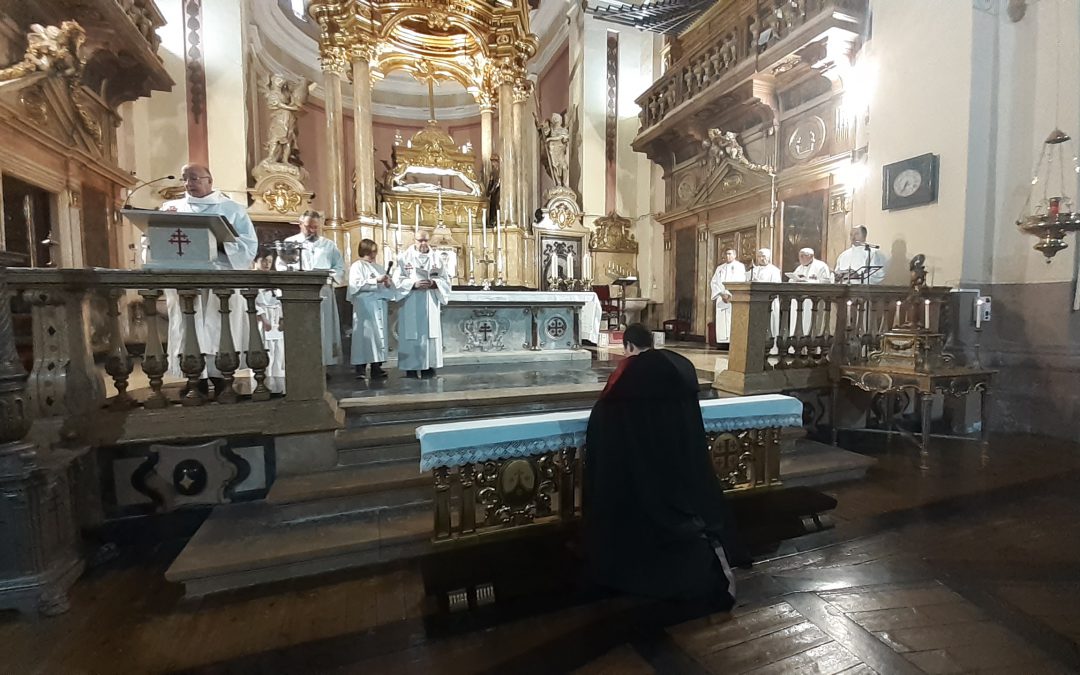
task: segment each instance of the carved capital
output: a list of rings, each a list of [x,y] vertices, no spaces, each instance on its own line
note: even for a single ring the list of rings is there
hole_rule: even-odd
[[[514,81],[513,88],[513,102],[516,104],[522,104],[528,101],[532,94],[534,87],[533,83],[529,80],[522,78]]]
[[[331,46],[324,46],[320,51],[320,64],[324,73],[330,73],[338,75],[340,77],[347,77],[350,72],[351,61],[347,50],[343,47]]]

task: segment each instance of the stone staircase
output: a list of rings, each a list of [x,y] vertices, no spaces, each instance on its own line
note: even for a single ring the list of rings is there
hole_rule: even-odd
[[[438,422],[471,420],[510,415],[590,408],[603,385],[578,385],[434,394],[428,397],[398,396],[342,400],[347,426],[336,433],[338,464],[331,470],[277,478],[264,501],[217,506],[165,574],[168,580],[184,584],[186,596],[191,597],[343,569],[388,563],[430,553],[433,522],[431,477],[419,471],[420,448],[414,432],[418,426]]]

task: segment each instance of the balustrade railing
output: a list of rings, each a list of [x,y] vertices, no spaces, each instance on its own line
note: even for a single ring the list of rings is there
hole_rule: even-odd
[[[670,112],[747,63],[766,53],[775,45],[807,24],[827,14],[842,12],[846,17],[859,18],[866,12],[866,0],[762,0],[744,4],[741,14],[724,18],[722,26],[703,25],[696,30],[707,30],[712,38],[704,41],[681,58],[639,98],[641,129],[645,130],[659,122]]]
[[[556,525],[574,520],[581,515],[581,485],[589,411],[579,411],[422,426],[416,430],[421,444],[421,471],[432,471],[434,488],[434,541],[439,542],[499,533],[506,530],[537,525]],[[728,492],[769,489],[780,485],[780,429],[802,425],[802,403],[789,396],[769,395],[734,399],[714,399],[701,402],[710,458],[718,479]],[[656,461],[662,461],[663,453],[658,452]]]
[[[322,272],[268,272],[258,271],[164,272],[111,270],[6,268],[3,272],[10,296],[17,294],[31,307],[34,356],[27,386],[30,418],[69,417],[104,410],[112,412],[181,410],[199,406],[216,409],[271,400],[271,393],[266,385],[267,353],[257,319],[256,297],[261,289],[279,289],[285,342],[285,366],[284,395],[276,398],[287,403],[323,402],[327,396],[321,358],[320,290],[326,279]],[[106,400],[104,381],[91,347],[91,315],[94,296],[105,299],[109,345],[103,366],[117,393]],[[123,325],[129,303],[140,303],[145,323],[145,348],[140,359],[128,351],[130,327]],[[161,311],[162,305],[171,306],[172,321],[183,320],[184,340],[177,353],[168,353],[168,328]],[[215,345],[201,344],[213,331],[205,331],[196,323],[204,321],[205,312],[218,314],[221,329]],[[236,373],[245,364],[253,373],[254,386],[243,396],[237,390]],[[199,386],[209,360],[221,375],[215,379],[213,398]],[[138,364],[149,383],[146,391],[133,395],[130,384]],[[164,384],[170,363],[178,365],[186,381],[181,387]]]
[[[865,363],[873,352],[880,350],[883,334],[892,329],[916,324],[944,333],[948,317],[944,310],[949,289],[944,287],[928,289],[925,299],[916,307],[909,302],[910,288],[899,286],[880,286],[782,283],[733,283],[726,286],[732,295],[732,331],[727,370],[717,373],[716,388],[740,394],[768,393],[828,384],[828,367]]]

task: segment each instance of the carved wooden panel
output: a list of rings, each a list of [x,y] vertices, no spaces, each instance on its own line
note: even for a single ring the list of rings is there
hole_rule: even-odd
[[[724,252],[730,248],[736,251],[737,259],[748,268],[753,264],[754,254],[758,246],[756,225],[738,230],[721,234],[716,237],[715,259],[719,265],[724,261]]]
[[[671,318],[692,319],[694,299],[698,291],[696,281],[697,243],[696,228],[690,227],[675,231],[675,291],[676,299],[675,315]]]
[[[798,265],[798,252],[801,248],[808,247],[814,249],[817,259],[824,259],[825,227],[827,192],[823,190],[808,193],[787,199],[783,202],[782,217],[782,256],[779,262],[773,261],[784,270],[791,271]]]

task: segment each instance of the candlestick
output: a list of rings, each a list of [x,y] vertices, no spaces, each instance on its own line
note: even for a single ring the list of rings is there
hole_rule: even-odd
[[[901,319],[901,311],[902,301],[898,300],[896,304],[895,316],[893,324],[894,327],[899,326]]]
[[[976,300],[975,317],[975,325],[976,329],[981,329],[982,318],[983,312],[983,305],[984,303],[981,297]]]
[[[847,300],[846,303],[847,310],[846,313],[846,328],[850,330],[853,326],[852,308],[853,304],[853,300]]]
[[[928,299],[924,301],[924,328],[929,331],[930,328],[930,309],[931,301]]]

